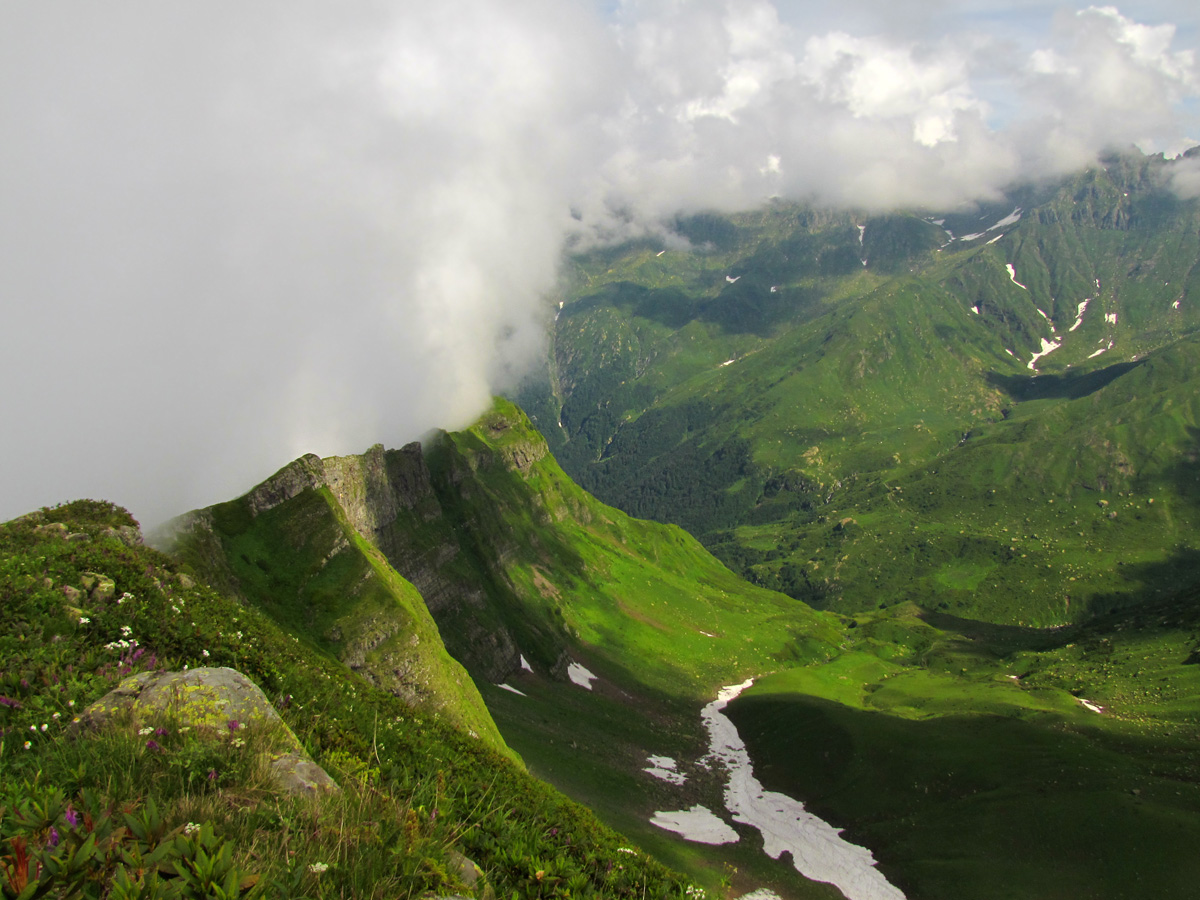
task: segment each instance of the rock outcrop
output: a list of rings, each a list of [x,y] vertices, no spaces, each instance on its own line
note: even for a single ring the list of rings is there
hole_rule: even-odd
[[[130,721],[136,725],[156,725],[168,720],[214,740],[227,736],[244,724],[272,729],[280,748],[270,756],[269,766],[277,786],[282,793],[312,795],[339,790],[332,778],[311,759],[260,689],[241,673],[232,668],[196,668],[179,672],[141,673],[124,680],[113,690],[84,710],[73,725],[76,734],[110,727]]]

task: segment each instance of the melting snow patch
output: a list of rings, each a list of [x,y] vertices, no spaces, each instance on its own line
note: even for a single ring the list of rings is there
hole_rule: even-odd
[[[1028,290],[1028,288],[1016,279],[1015,270],[1014,266],[1010,263],[1005,265],[1011,281],[1019,287]]]
[[[676,785],[683,785],[686,781],[686,776],[677,770],[677,763],[672,757],[650,756],[647,760],[651,765],[642,769],[658,779]]]
[[[678,834],[687,840],[704,844],[717,845],[737,842],[739,837],[732,827],[705,807],[698,804],[689,809],[670,812],[656,811],[650,822],[658,827]]]
[[[738,900],[783,900],[779,895],[767,888],[760,888],[750,893],[742,895]]]
[[[1109,313],[1104,316],[1106,322],[1113,325],[1117,324],[1117,313]]]
[[[527,696],[526,694],[518,689],[507,684],[499,684],[498,687],[523,697]]]
[[[858,239],[861,246],[864,242],[864,239],[866,226],[864,225],[858,225]]]
[[[660,257],[665,254],[666,250],[665,249],[660,251],[656,254],[656,257]]]
[[[1181,301],[1177,300],[1172,303],[1172,308],[1178,310],[1180,306],[1180,302]]]
[[[1001,234],[987,241],[987,245],[993,244],[997,242],[1007,235]]]
[[[970,308],[972,309],[971,310],[974,314],[978,315],[980,314],[978,306],[974,306]]]
[[[724,803],[735,821],[757,828],[763,836],[765,854],[778,860],[784,851],[790,852],[795,869],[809,879],[833,884],[850,900],[903,900],[904,895],[878,871],[871,851],[840,838],[841,831],[806,811],[802,803],[781,793],[767,791],[754,776],[750,757],[733,723],[721,710],[754,682],[750,679],[741,684],[722,688],[716,700],[704,707],[702,718],[710,736],[710,751],[707,758],[716,760],[728,773]]]
[[[532,667],[523,655],[520,655],[520,666],[522,670],[532,673],[533,671]]]
[[[576,662],[571,662],[568,667],[568,675],[571,681],[577,685],[589,690],[592,690],[592,682],[598,677],[583,666]]]
[[[976,233],[962,236],[959,240],[966,241],[970,241],[978,238],[983,237],[986,232],[981,233]]]
[[[1005,352],[1014,357],[1015,359],[1016,355],[1011,349],[1005,348]]]
[[[1070,327],[1069,331],[1073,332],[1082,324],[1084,312],[1085,312],[1090,301],[1089,297],[1077,305],[1077,318],[1073,325]]]
[[[712,634],[702,630],[700,630],[699,633],[707,637],[711,638],[715,638],[715,634]]]
[[[1093,358],[1099,356],[1105,352],[1110,348],[1105,347],[1097,350],[1091,354],[1090,353],[1088,358]]]
[[[1060,348],[1062,343],[1041,338],[1041,351],[1034,353],[1028,364],[1029,369],[1034,370],[1039,359]]]
[[[771,286],[770,288],[770,292],[773,293],[777,292],[778,288],[778,286]]]
[[[737,360],[735,359],[730,359],[726,361],[721,363],[719,367],[724,367],[729,365],[735,362]]]
[[[731,276],[727,275],[725,280],[729,283],[734,283],[739,280],[741,276]]]
[[[1014,209],[1012,213],[1003,218],[986,230],[993,231],[1014,224],[1019,221],[1021,217],[1022,209],[1019,207]]]
[[[1086,708],[1096,713],[1104,713],[1104,707],[1093,703],[1083,698],[1077,698],[1080,704]]]

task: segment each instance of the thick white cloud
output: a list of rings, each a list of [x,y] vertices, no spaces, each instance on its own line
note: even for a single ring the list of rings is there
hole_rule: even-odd
[[[628,0],[605,14],[590,0],[445,0],[436,4],[282,2],[178,4],[42,2],[0,8],[0,377],[0,462],[7,474],[0,517],[75,496],[109,496],[148,521],[235,494],[300,452],[356,452],[377,440],[396,445],[434,426],[461,426],[537,355],[562,247],[638,233],[667,233],[664,224],[680,209],[747,207],[774,193],[876,210],[896,204],[942,207],[993,194],[1012,179],[1085,163],[1108,145],[1174,146],[1196,130],[1197,69],[1177,33],[1195,34],[1195,11],[1182,30],[1103,7],[1053,17],[1047,4],[917,3],[850,0],[840,5],[758,0]],[[1187,191],[1189,168],[1174,183]]]

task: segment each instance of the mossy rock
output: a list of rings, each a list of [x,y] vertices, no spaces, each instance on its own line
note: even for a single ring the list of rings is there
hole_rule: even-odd
[[[209,733],[216,739],[249,724],[269,728],[278,736],[276,752],[271,754],[270,767],[278,787],[283,793],[313,795],[339,789],[332,778],[311,759],[260,689],[240,672],[226,667],[209,667],[176,672],[141,673],[127,678],[114,689],[84,710],[74,724],[77,732],[86,729],[101,729],[132,721],[136,726],[168,719],[201,733]]]

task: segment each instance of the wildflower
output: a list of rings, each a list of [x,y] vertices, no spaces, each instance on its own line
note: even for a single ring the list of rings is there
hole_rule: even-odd
[[[329,868],[328,864],[322,862],[318,862],[309,865],[309,871],[315,874],[319,875],[325,872]]]
[[[210,653],[207,649],[203,649],[205,650],[202,650],[202,655],[205,659],[210,657]]]
[[[75,701],[73,700],[69,700],[68,702],[68,706],[70,707],[74,707],[75,703]]]
[[[240,748],[244,747],[246,743],[245,740],[239,738],[232,741],[232,746],[235,748]]]
[[[44,734],[48,729],[48,724],[44,722],[41,726],[41,730]]]
[[[207,777],[209,781],[214,781],[218,778],[218,774],[215,769],[210,769],[208,773]]]
[[[127,625],[121,627],[122,636],[128,638],[132,633],[132,627]]]
[[[79,620],[79,624],[83,625],[90,624],[90,618],[86,616],[80,616]]]
[[[147,749],[153,751],[157,751],[161,749],[160,745],[152,739],[147,741],[145,745]]]
[[[228,728],[231,734],[235,732],[240,729],[242,725],[238,720],[234,719],[228,721]]]
[[[22,704],[17,700],[4,696],[0,696],[0,706],[4,706],[16,709],[22,708]]]
[[[58,846],[60,839],[60,835],[56,828],[52,826],[49,833],[49,837],[47,846],[50,848],[55,848]]]
[[[155,735],[160,737],[168,735],[168,731],[165,727],[160,727],[155,730]]]
[[[30,730],[36,733],[37,731],[37,726],[35,725],[30,725]]]
[[[57,712],[56,712],[52,714],[52,719],[57,720],[61,718],[61,714]]]
[[[69,805],[64,815],[64,819],[66,820],[67,824],[74,828],[80,823],[80,815]]]
[[[25,743],[24,741],[24,749],[27,750],[31,749],[31,743],[30,741],[26,741]]]
[[[152,727],[147,727],[140,728],[138,734],[141,736],[145,736],[151,734],[153,731]]]
[[[200,831],[201,827],[199,824],[188,822],[184,828],[184,834],[189,836]]]
[[[636,855],[637,853],[636,849],[625,847],[617,848],[617,852],[627,854]]]

